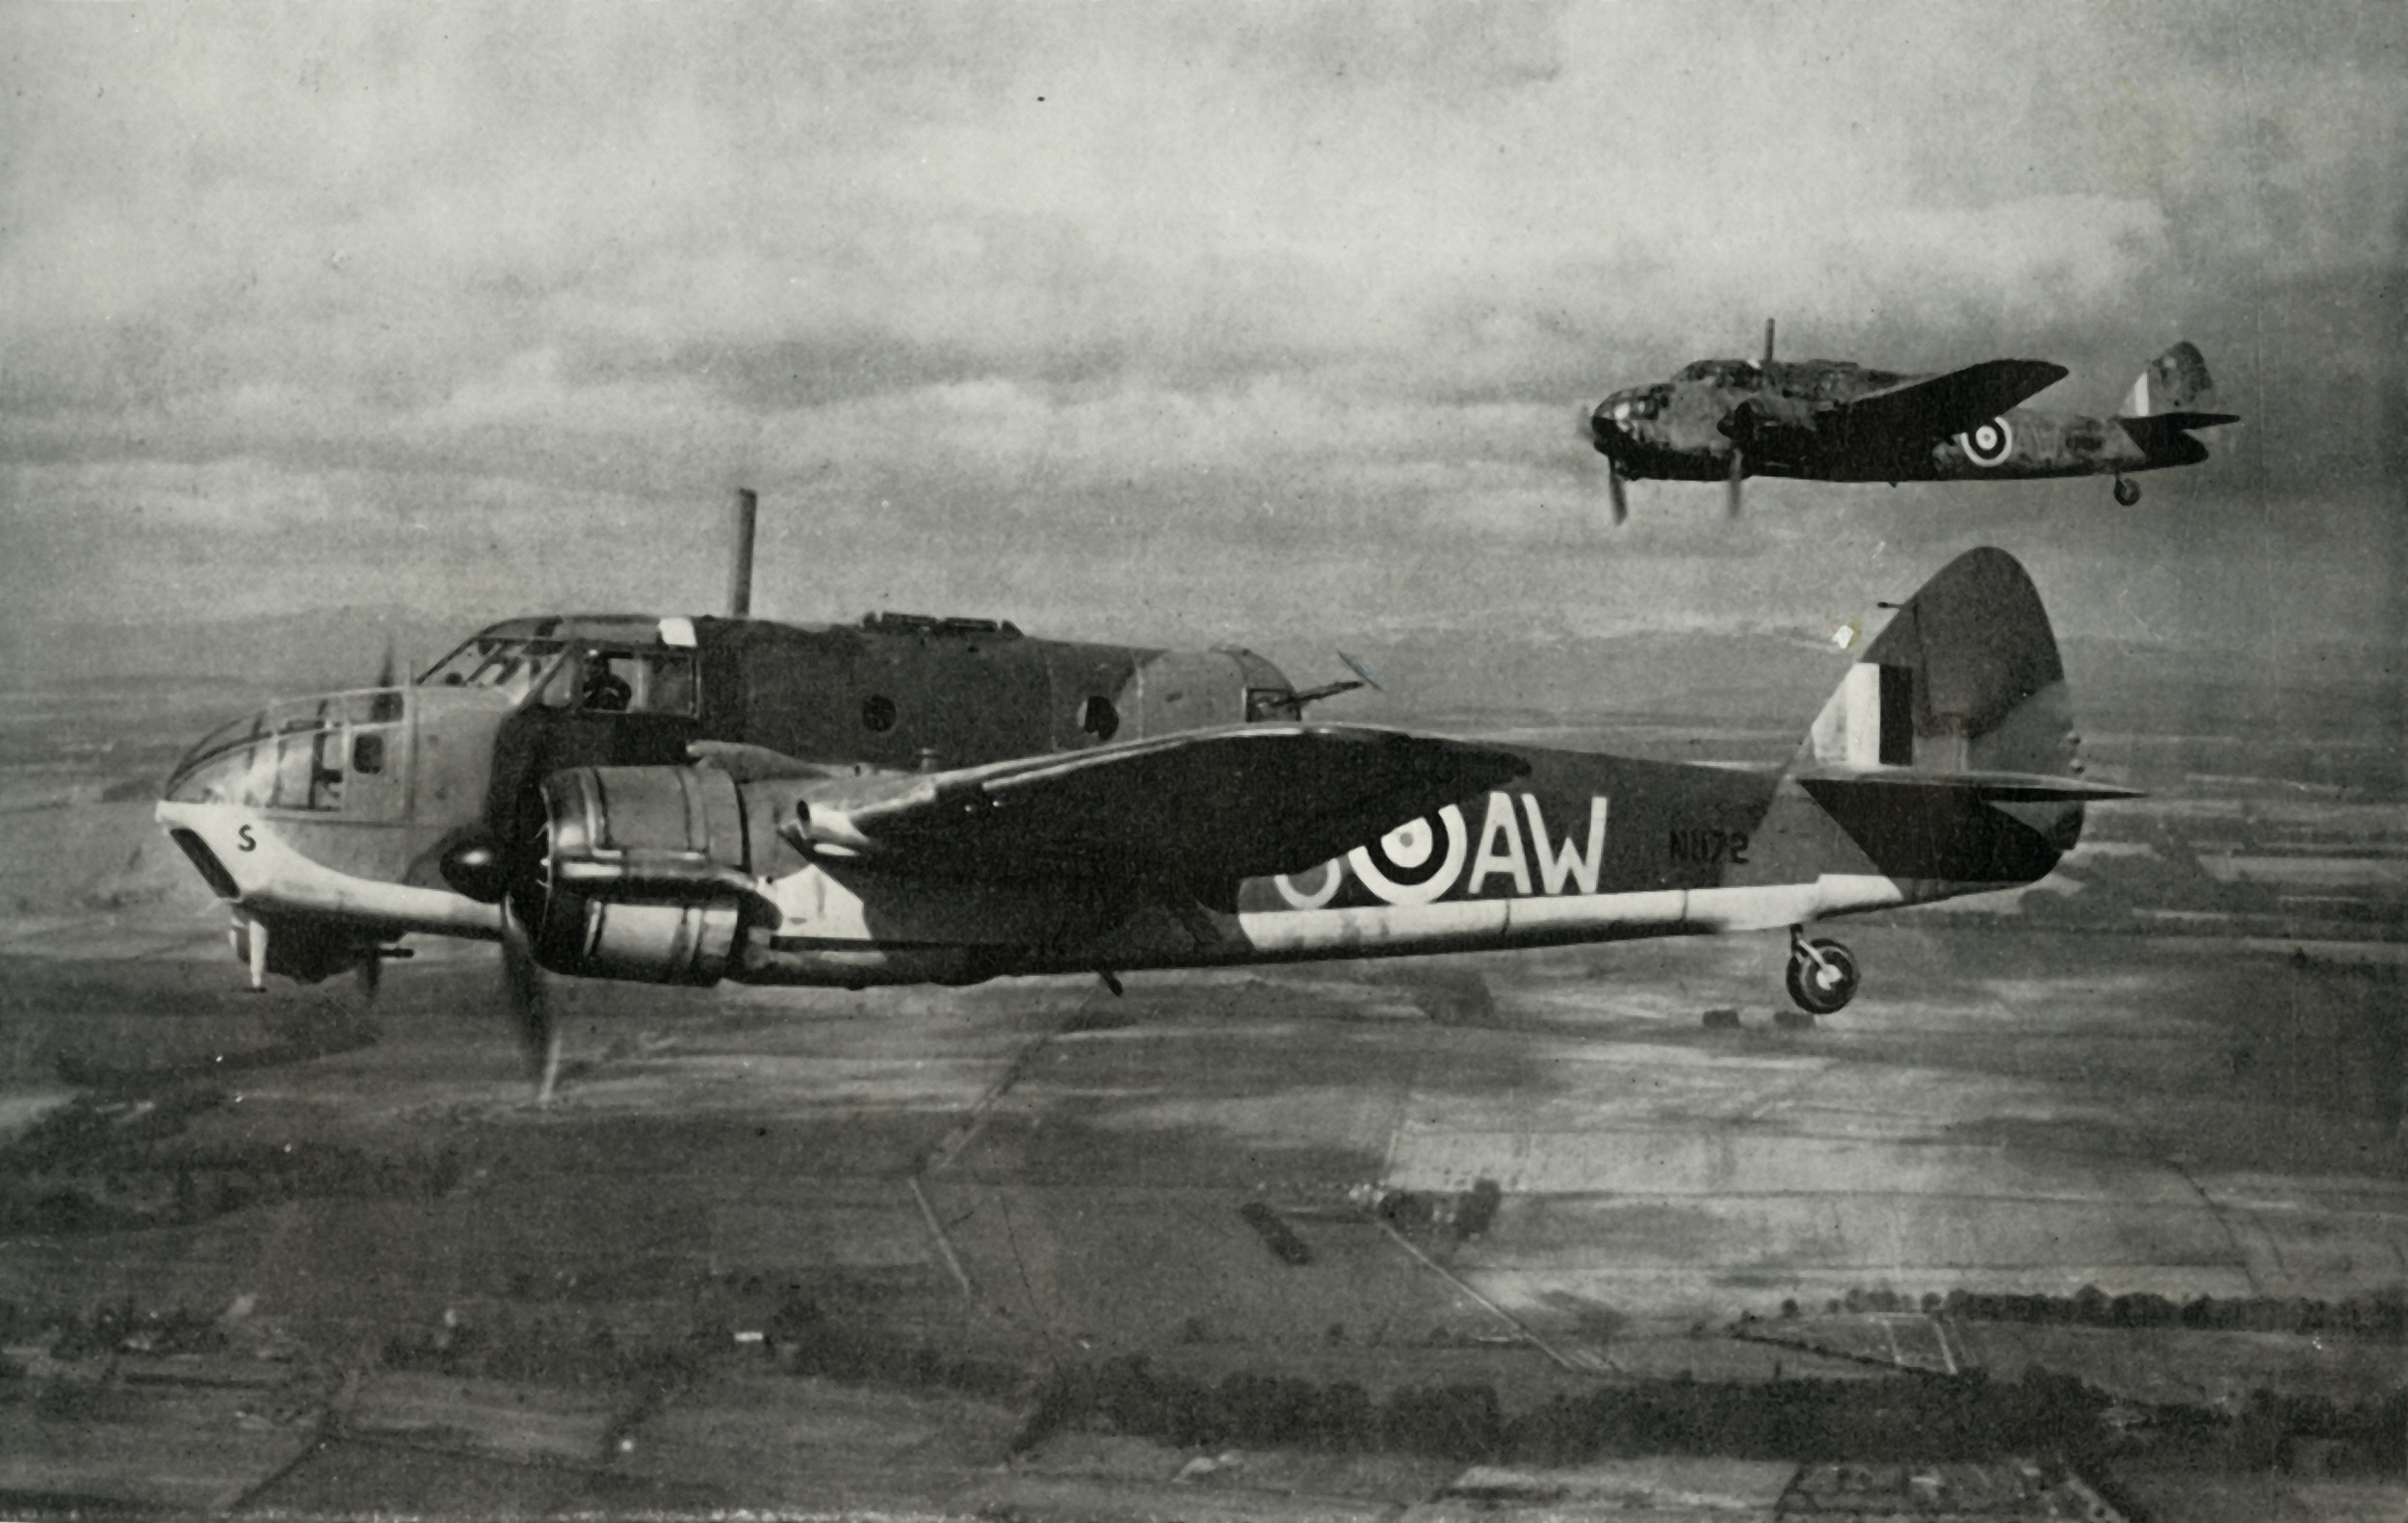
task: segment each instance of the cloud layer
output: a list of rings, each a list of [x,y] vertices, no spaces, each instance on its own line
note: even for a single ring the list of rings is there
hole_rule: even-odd
[[[161,7],[13,11],[0,290],[0,506],[23,553],[1,588],[26,618],[93,608],[353,600],[712,596],[716,557],[692,529],[742,480],[808,519],[778,611],[850,614],[863,591],[975,593],[999,565],[1030,567],[1008,590],[1077,617],[1100,584],[1150,602],[1217,587],[1188,619],[1254,615],[1257,574],[1328,588],[1368,570],[1348,607],[1482,613],[1444,571],[1479,543],[1533,565],[1575,544],[1632,560],[1949,538],[2057,512],[2068,488],[1983,501],[1938,532],[1853,493],[1770,488],[1800,515],[1722,545],[1711,524],[1595,540],[1596,467],[1571,428],[1584,402],[1707,353],[1746,353],[1765,315],[1780,316],[1785,349],[1933,369],[1996,354],[2041,354],[2076,370],[2049,400],[2106,408],[2142,360],[2178,335],[2199,340],[2251,428],[2184,491],[2263,513],[2271,493],[2367,491],[2397,349],[2405,24],[2392,9],[1783,7],[1389,7],[308,9],[204,16]],[[1650,513],[1712,512],[1673,488]]]

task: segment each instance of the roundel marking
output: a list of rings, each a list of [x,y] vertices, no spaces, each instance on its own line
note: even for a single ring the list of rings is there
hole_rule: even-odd
[[[1272,885],[1285,903],[1294,909],[1310,910],[1325,907],[1336,896],[1343,884],[1345,876],[1343,859],[1334,858],[1299,875],[1275,875]],[[1296,878],[1322,875],[1318,886],[1308,891],[1297,888]]]
[[[1355,848],[1346,858],[1360,882],[1384,903],[1399,906],[1429,905],[1453,886],[1461,873],[1467,853],[1467,827],[1458,805],[1444,806],[1433,820],[1426,816],[1407,823],[1369,846]]]
[[[2002,417],[1987,422],[1955,436],[1955,443],[1973,464],[1987,468],[2002,464],[2013,454],[2014,437],[2010,424]]]
[[[1377,844],[1380,856],[1387,864],[1409,873],[1424,866],[1427,862],[1433,844],[1433,831],[1426,818],[1417,818],[1385,834]]]

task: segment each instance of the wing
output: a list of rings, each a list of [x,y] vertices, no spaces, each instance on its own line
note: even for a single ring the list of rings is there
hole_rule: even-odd
[[[848,852],[916,871],[976,877],[1175,878],[1220,882],[1313,867],[1445,804],[1526,773],[1529,764],[1510,752],[1432,737],[1365,727],[1258,723],[1188,733],[940,774],[855,779],[810,791],[804,831],[816,849]]]
[[[1919,448],[1968,430],[2003,413],[2069,374],[2064,367],[2039,360],[1998,359],[1938,376],[1924,378],[1863,395],[1836,406],[1836,417],[1825,424],[1862,446],[1886,436],[1904,447]]]

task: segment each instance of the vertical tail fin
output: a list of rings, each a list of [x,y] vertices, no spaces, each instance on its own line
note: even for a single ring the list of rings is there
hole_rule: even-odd
[[[2087,782],[2079,775],[2069,694],[2055,642],[2041,602],[2023,567],[2004,551],[1981,547],[1956,558],[1906,601],[1848,672],[1816,720],[1793,765],[1792,775],[1884,874],[1920,882],[1919,898],[2035,880],[2079,840],[2085,800],[2130,797],[2130,791]]]
[[[2119,415],[2126,417],[2144,417],[2171,413],[2214,411],[2213,386],[2202,354],[2194,345],[2181,340],[2153,360],[2134,381]]]
[[[2004,773],[2072,777],[2075,748],[2070,704],[2055,641],[2037,593],[2022,566],[2003,551],[1983,547],[1957,557],[1907,600],[1850,670],[1815,722],[1798,760],[1808,768],[1857,771],[1898,767],[1934,773]]]

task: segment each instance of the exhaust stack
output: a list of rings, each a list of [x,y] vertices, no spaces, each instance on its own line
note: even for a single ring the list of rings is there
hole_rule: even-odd
[[[730,617],[749,617],[753,557],[758,497],[752,489],[739,487],[735,493],[734,515],[735,541],[728,604]]]

